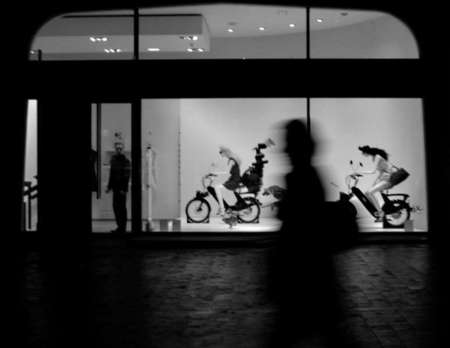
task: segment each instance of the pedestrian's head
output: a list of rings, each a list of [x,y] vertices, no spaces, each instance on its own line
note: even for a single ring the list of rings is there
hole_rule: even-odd
[[[291,160],[292,164],[301,163],[309,164],[315,149],[315,144],[311,137],[305,124],[302,120],[298,119],[292,119],[286,123],[285,128],[285,151]]]
[[[117,141],[114,144],[114,148],[117,153],[122,153],[123,151],[124,146],[123,142]]]

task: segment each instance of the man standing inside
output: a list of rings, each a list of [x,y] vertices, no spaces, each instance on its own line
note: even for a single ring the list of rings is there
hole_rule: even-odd
[[[128,185],[130,177],[130,167],[131,169],[130,161],[123,153],[124,144],[121,140],[117,140],[114,144],[115,152],[110,161],[110,171],[109,180],[106,193],[113,192],[113,209],[117,225],[117,229],[112,231],[114,233],[125,233],[127,221],[127,210],[126,206],[127,198]]]

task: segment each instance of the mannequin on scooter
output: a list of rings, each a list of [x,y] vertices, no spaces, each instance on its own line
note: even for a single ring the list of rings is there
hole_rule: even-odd
[[[220,145],[219,150],[220,155],[228,159],[228,164],[231,165],[229,174],[230,174],[229,178],[222,184],[218,184],[214,185],[214,188],[219,205],[219,210],[218,215],[225,216],[225,209],[223,201],[223,194],[226,189],[232,192],[239,187],[240,180],[240,169],[241,161],[237,155],[232,152],[229,148]],[[218,172],[214,174],[219,174]]]
[[[375,194],[391,188],[393,184],[390,179],[392,174],[394,171],[394,167],[388,160],[389,157],[386,151],[375,147],[372,147],[365,145],[357,148],[362,152],[362,155],[366,157],[371,156],[374,163],[374,169],[367,171],[359,171],[358,174],[374,174],[378,172],[378,175],[370,189],[365,194],[366,196],[376,209],[376,218],[375,222],[379,222],[383,221],[385,212],[383,211],[379,202]]]

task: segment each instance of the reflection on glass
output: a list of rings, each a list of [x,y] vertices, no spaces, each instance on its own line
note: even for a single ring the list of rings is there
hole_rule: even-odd
[[[292,7],[231,4],[219,4],[217,5],[202,5],[182,6],[140,10],[140,33],[139,42],[141,59],[243,59],[274,58],[306,58],[306,12],[304,8]]]
[[[357,211],[358,222],[362,232],[385,231],[424,231],[428,230],[425,164],[424,131],[422,117],[422,105],[420,99],[361,99],[311,99],[311,109],[312,131],[321,141],[321,146],[317,154],[316,163],[318,167],[322,168],[323,178],[328,200],[333,201],[343,198],[340,193],[354,193],[350,201]],[[370,203],[365,205],[363,195],[367,196],[367,192],[372,193],[380,206],[384,207],[385,219],[378,219]],[[391,175],[398,168],[405,168],[411,175],[396,185]],[[365,151],[366,146],[387,151],[387,161],[382,152]],[[394,196],[383,197],[381,193],[397,194]],[[359,173],[363,176],[351,177],[352,173]],[[361,192],[355,192],[354,187]],[[386,186],[384,182],[392,184]]]
[[[289,171],[289,164],[283,152],[282,134],[278,130],[280,123],[292,118],[304,118],[306,114],[306,103],[305,99],[146,99],[142,101],[142,141],[143,195],[142,210],[144,231],[244,231],[253,232],[276,231],[279,226],[276,207],[284,186],[284,175]],[[225,201],[224,208],[235,208],[238,224],[234,219],[223,221],[224,216],[219,215],[218,185],[223,185],[219,193]]]
[[[131,135],[131,104],[92,104],[92,113],[91,169],[92,173],[92,215],[93,223],[92,228],[94,232],[107,232],[122,233],[131,230]]]
[[[400,20],[388,14],[380,12],[331,9],[311,9],[310,16],[310,51],[311,58],[371,58],[376,59],[391,58],[418,58],[418,48],[414,36],[407,26]]]
[[[30,59],[37,60],[37,52],[41,52],[41,60],[90,60],[94,59],[107,60],[124,60],[133,58],[133,11],[106,11],[99,13],[91,13],[69,14],[53,18],[44,24],[36,34],[31,48]]]
[[[37,163],[37,100],[28,100],[27,117],[26,144],[25,165],[24,186],[24,190],[22,214],[22,231],[35,231],[37,230],[38,188]]]

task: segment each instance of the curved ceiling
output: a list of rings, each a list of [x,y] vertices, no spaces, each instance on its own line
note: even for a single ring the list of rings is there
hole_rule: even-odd
[[[180,17],[188,15],[200,15],[203,19],[204,26],[200,36],[201,41],[209,42],[209,38],[251,38],[302,33],[306,31],[306,9],[301,7],[271,6],[232,4],[218,4],[216,5],[199,5],[140,9],[141,21],[141,40],[150,44],[142,47],[167,47],[166,51],[186,51],[186,43],[179,39],[181,35],[190,34],[180,29],[175,33],[171,33],[172,38],[167,35],[156,35],[149,30],[152,24],[144,23],[157,16]],[[112,47],[120,47],[123,52],[128,52],[132,51],[133,14],[131,10],[72,13],[57,17],[44,24],[36,36],[31,49],[49,53],[78,53],[82,52],[95,53],[104,52],[104,45],[93,45],[89,40],[90,36],[102,35],[108,37],[108,45]],[[342,27],[375,19],[386,14],[380,12],[330,9],[311,9],[311,30],[321,30]]]
[[[298,7],[227,4],[215,4],[213,5],[200,5],[167,7],[140,9],[140,15],[175,15],[198,14],[203,16],[209,28],[212,37],[240,37],[257,36],[278,35],[306,31],[306,8]],[[387,14],[381,12],[338,9],[313,9],[311,11],[311,30],[318,30],[335,28],[354,24],[374,19]],[[103,11],[84,13],[71,13],[72,16],[94,15],[98,16],[107,15],[132,15],[132,11],[128,10],[121,11]],[[228,28],[234,28],[234,33],[229,33]],[[260,31],[258,27],[264,27],[265,31]],[[290,27],[289,24],[295,24],[295,27]],[[320,24],[316,19],[321,19]]]

